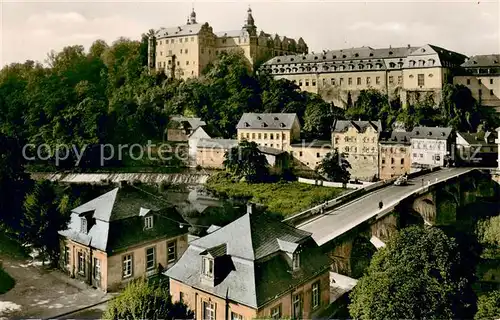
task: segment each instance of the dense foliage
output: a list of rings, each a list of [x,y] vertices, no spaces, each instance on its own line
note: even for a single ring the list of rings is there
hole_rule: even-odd
[[[343,154],[339,153],[337,148],[333,152],[329,152],[321,161],[318,165],[316,169],[320,174],[326,177],[331,181],[346,183],[350,180],[350,174],[349,169],[351,169],[351,166]]]
[[[489,293],[485,295],[479,297],[477,305],[478,310],[475,316],[475,320],[494,320],[500,318],[500,290],[496,290]]]
[[[475,312],[475,296],[471,288],[473,273],[467,261],[468,257],[462,252],[454,238],[447,237],[444,232],[436,228],[429,228],[411,227],[403,230],[389,241],[386,246],[380,250],[374,255],[366,274],[360,280],[351,294],[352,302],[349,308],[352,317],[358,319],[422,319],[435,318],[439,319],[462,318],[472,318]]]
[[[180,302],[173,303],[167,286],[162,284],[157,285],[149,284],[146,279],[141,278],[128,284],[124,291],[114,299],[109,302],[107,309],[103,316],[104,319],[114,320],[123,319],[149,319],[153,320],[162,319],[170,320],[177,319],[194,319],[194,313],[184,304]]]
[[[500,216],[494,216],[478,222],[477,230],[478,238],[481,243],[486,246],[492,247],[496,247],[496,248],[500,247]]]
[[[228,150],[224,155],[225,159],[223,163],[225,168],[237,178],[245,178],[246,181],[251,182],[265,181],[269,174],[268,162],[264,154],[259,150],[258,145],[254,142],[250,142],[243,140],[236,146]]]

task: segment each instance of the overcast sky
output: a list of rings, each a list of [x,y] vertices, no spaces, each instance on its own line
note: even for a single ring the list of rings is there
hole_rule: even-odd
[[[88,48],[95,39],[103,39],[109,43],[122,36],[137,40],[147,30],[184,24],[193,2],[198,22],[209,22],[215,31],[234,30],[241,28],[246,17],[246,10],[250,4],[258,29],[272,34],[276,33],[298,39],[301,35],[309,46],[310,51],[318,52],[324,50],[364,46],[379,47],[433,44],[469,55],[495,53],[500,53],[500,8],[498,0],[482,1],[448,1],[444,0],[420,1],[304,1],[260,1],[256,2],[224,1],[217,2],[201,1],[172,2],[120,1],[8,1],[0,0],[1,28],[1,52],[0,61],[1,65],[13,62],[21,62],[27,59],[43,61],[50,50],[59,50],[68,45],[81,44]]]

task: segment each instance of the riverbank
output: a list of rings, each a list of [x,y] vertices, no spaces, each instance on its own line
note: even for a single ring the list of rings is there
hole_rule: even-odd
[[[205,187],[216,196],[223,199],[242,199],[267,206],[267,211],[274,214],[278,214],[284,217],[297,213],[336,197],[347,190],[340,188],[326,187],[304,184],[296,181],[292,182],[260,183],[235,182],[231,180],[229,176],[222,173],[210,177],[206,182]]]

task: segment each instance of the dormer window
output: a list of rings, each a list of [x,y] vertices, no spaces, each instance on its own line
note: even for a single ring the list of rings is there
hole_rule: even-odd
[[[300,267],[300,256],[298,252],[297,252],[293,254],[293,259],[292,263],[293,269],[294,271],[299,269]]]
[[[203,273],[206,277],[213,278],[214,276],[214,260],[208,257],[204,257],[203,260]]]
[[[144,223],[144,229],[149,229],[153,228],[153,216],[147,216],[146,218],[145,216]]]
[[[87,219],[85,217],[81,217],[81,225],[80,232],[85,233],[89,232],[88,231],[87,226]]]

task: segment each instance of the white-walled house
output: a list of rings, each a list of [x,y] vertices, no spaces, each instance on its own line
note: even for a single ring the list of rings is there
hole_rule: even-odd
[[[189,135],[188,140],[188,153],[190,159],[196,159],[197,155],[198,144],[201,139],[212,139],[220,137],[220,133],[211,125],[204,125],[198,127]]]
[[[446,127],[447,128],[439,127],[415,127],[411,134],[411,159],[412,167],[427,167],[444,166],[446,157],[451,156],[452,134],[452,128]]]

